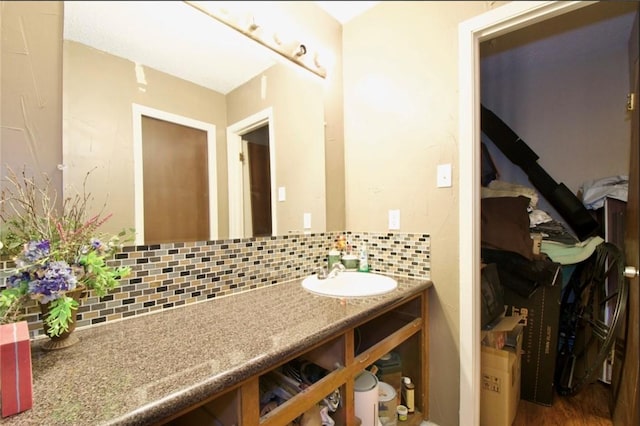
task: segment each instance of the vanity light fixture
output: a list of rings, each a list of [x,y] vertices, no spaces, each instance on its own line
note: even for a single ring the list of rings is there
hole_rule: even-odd
[[[296,49],[294,53],[295,56],[297,57],[301,57],[307,53],[307,50],[305,45],[303,44],[299,44]]]
[[[252,16],[251,21],[248,26],[248,30],[249,32],[253,32],[259,29],[260,27],[255,22],[255,20]]]
[[[257,24],[253,23],[249,25],[248,31],[251,32],[255,31],[260,27]]]
[[[299,42],[284,42],[277,33],[271,33],[271,37],[266,36],[267,32],[256,23],[252,16],[249,23],[245,28],[235,22],[237,21],[225,10],[220,10],[202,7],[196,2],[184,0],[184,3],[203,13],[221,23],[241,33],[296,64],[321,77],[326,79],[326,69],[322,66],[317,52],[312,55],[308,55],[309,51],[306,45]]]

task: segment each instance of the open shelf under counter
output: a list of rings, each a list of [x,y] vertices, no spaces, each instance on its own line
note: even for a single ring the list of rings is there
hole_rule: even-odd
[[[399,288],[388,294],[366,298],[338,299],[311,294],[302,288],[298,279],[254,290],[75,331],[81,342],[62,351],[44,352],[35,340],[32,345],[34,403],[31,410],[3,419],[5,425],[38,424],[57,425],[80,424],[125,425],[177,425],[207,415],[227,425],[262,426],[287,424],[324,398],[329,390],[340,388],[343,404],[335,417],[337,425],[355,426],[353,384],[355,377],[385,351],[396,349],[407,357],[411,375],[416,385],[416,408],[428,415],[428,300],[431,284],[428,280],[395,277]],[[309,360],[330,371],[329,375],[264,417],[260,415],[260,378],[288,362],[300,358]],[[73,392],[50,392],[50,383],[65,383]],[[53,415],[52,407],[65,416]],[[356,329],[360,335],[360,343],[356,344]]]

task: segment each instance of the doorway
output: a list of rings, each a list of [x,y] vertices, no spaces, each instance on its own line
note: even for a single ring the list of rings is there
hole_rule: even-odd
[[[217,189],[215,143],[215,125],[133,103],[134,161],[136,245],[213,240],[218,238]]]
[[[594,2],[513,2],[462,23],[459,27],[459,124],[459,156],[460,184],[459,193],[460,231],[459,235],[460,321],[460,419],[469,424],[479,424],[480,398],[480,329],[479,324],[480,296],[479,292],[480,284],[480,141],[480,110],[479,43],[495,37],[592,4]]]
[[[243,190],[245,194],[244,217],[246,234],[256,237],[272,236],[271,190],[270,185],[271,181],[270,158],[269,125],[266,124],[242,135],[242,151],[241,160],[244,169]]]
[[[229,238],[240,238],[277,235],[277,214],[275,200],[276,180],[274,126],[273,113],[271,108],[267,108],[227,127],[227,157],[229,196]]]
[[[630,128],[623,102],[629,90],[629,55],[628,44],[638,4],[626,2],[600,2],[488,40],[481,43],[480,76],[482,105],[490,109],[513,128],[539,157],[537,163],[576,194],[585,182],[605,176],[628,175]],[[578,328],[578,347],[583,341],[590,351],[577,348],[573,339],[567,340],[567,333],[571,334],[571,288],[575,288],[578,274],[572,274],[573,269],[584,270],[584,262],[565,266],[556,294],[546,289],[545,318],[558,312],[549,308],[548,300],[563,300],[559,318],[544,321],[550,326],[547,337],[552,351],[523,358],[522,398],[515,424],[521,424],[528,414],[540,411],[540,407],[530,401],[552,405],[544,408],[544,413],[561,424],[568,412],[568,395],[574,404],[580,398],[590,397],[591,402],[576,415],[575,410],[569,418],[596,419],[610,425],[610,406],[620,382],[618,376],[613,380],[598,361],[604,356],[609,356],[611,351],[599,350],[600,345],[613,344],[613,332],[604,327],[598,330],[603,339],[580,340],[591,330],[586,327]],[[591,218],[587,210],[567,214],[565,207],[528,168],[516,166],[515,159],[500,140],[497,135],[487,134],[483,140],[492,156],[500,175],[493,184],[519,184],[546,196],[532,201],[539,213],[545,212],[561,223],[565,217],[582,241],[587,237],[586,232],[599,222],[581,222],[582,218]],[[535,295],[525,301],[515,301],[511,293],[507,292],[507,304],[516,303],[535,308]],[[538,340],[530,335],[523,338],[523,345],[530,354]],[[549,221],[532,231],[549,230]],[[589,206],[593,216],[602,211]],[[575,304],[587,312],[594,308]],[[483,111],[483,131],[487,114]],[[622,250],[622,239],[615,245]],[[545,290],[536,290],[537,297]],[[615,367],[623,361],[615,360]],[[554,389],[548,388],[554,380]],[[587,283],[584,276],[579,282]]]

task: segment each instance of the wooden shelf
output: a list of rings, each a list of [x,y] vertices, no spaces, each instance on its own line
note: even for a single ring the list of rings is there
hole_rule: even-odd
[[[309,350],[291,359],[283,360],[277,365],[271,366],[234,389],[227,389],[196,405],[186,412],[161,424],[172,426],[179,426],[191,424],[212,424],[216,420],[226,425],[261,426],[278,426],[291,423],[339,387],[341,396],[341,405],[332,416],[337,425],[355,426],[354,403],[354,378],[392,350],[399,353],[403,361],[403,375],[411,376],[416,388],[416,413],[410,414],[407,421],[398,422],[398,426],[416,426],[422,424],[423,413],[428,414],[428,289],[411,298],[389,308],[374,317],[369,318],[343,332],[331,336]],[[303,360],[311,362],[327,371],[326,375],[285,402],[260,416],[260,380],[267,381],[269,373],[294,360]]]

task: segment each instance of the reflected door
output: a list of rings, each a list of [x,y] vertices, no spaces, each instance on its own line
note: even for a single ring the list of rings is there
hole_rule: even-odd
[[[267,108],[227,127],[227,156],[229,195],[229,238],[241,238],[277,235],[277,211],[275,201],[275,156],[273,130],[273,114],[271,108]]]
[[[142,116],[143,185],[144,201],[144,244],[156,244],[180,241],[205,241],[209,239],[209,204],[207,135],[205,131],[150,117]]]
[[[254,130],[248,133],[243,136],[243,150],[246,149],[244,157],[247,164],[248,175],[245,190],[249,195],[246,216],[250,216],[251,235],[256,236],[272,236],[271,195],[271,183],[269,137],[269,130],[268,125]]]

